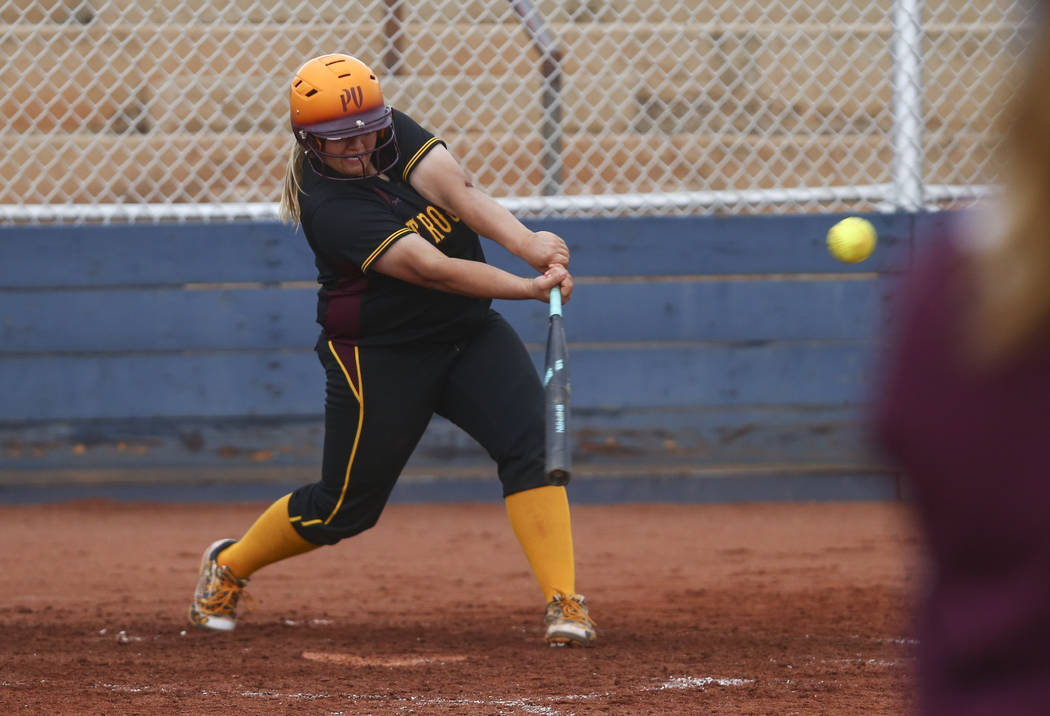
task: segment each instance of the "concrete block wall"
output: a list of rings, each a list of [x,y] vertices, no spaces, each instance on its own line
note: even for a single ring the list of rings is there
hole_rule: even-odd
[[[881,235],[877,252],[861,265],[840,265],[824,249],[824,233],[837,216],[785,216],[564,220],[529,222],[564,235],[572,250],[577,289],[566,310],[573,390],[573,429],[577,479],[623,486],[637,480],[668,480],[682,486],[759,484],[775,491],[804,479],[811,495],[846,498],[884,493],[887,474],[867,444],[864,421],[892,290],[919,236],[951,214],[871,216]],[[0,490],[13,485],[196,481],[231,482],[314,480],[321,455],[323,375],[312,349],[317,335],[313,262],[303,237],[278,224],[182,224],[161,226],[27,227],[0,230],[0,429]],[[492,480],[493,466],[475,443],[453,426],[436,417],[405,474],[408,481]],[[546,307],[538,302],[496,302],[541,365],[546,331]],[[521,273],[522,264],[491,242],[484,242],[490,262]]]

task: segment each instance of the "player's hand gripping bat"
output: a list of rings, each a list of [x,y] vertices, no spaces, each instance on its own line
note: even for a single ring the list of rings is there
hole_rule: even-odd
[[[550,290],[548,335],[546,350],[544,375],[546,426],[546,460],[545,471],[549,483],[553,485],[564,485],[569,481],[571,473],[570,422],[570,388],[567,345],[562,319],[562,297],[560,287],[556,286]]]

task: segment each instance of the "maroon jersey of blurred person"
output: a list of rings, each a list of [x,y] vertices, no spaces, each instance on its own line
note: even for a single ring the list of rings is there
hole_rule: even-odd
[[[918,686],[923,714],[990,715],[1050,714],[1050,331],[1045,331],[1024,351],[992,369],[977,371],[967,359],[962,337],[973,291],[967,284],[967,246],[957,230],[948,229],[924,239],[916,261],[902,285],[874,415],[877,438],[890,459],[898,465],[911,492],[928,559],[918,621]]]

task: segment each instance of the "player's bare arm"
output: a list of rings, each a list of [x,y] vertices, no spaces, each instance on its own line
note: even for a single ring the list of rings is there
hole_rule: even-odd
[[[371,265],[371,269],[407,282],[438,290],[470,296],[505,299],[526,299],[549,300],[549,290],[560,283],[564,302],[572,292],[572,277],[564,267],[556,264],[547,268],[542,274],[532,278],[517,276],[496,267],[480,262],[448,257],[421,236],[413,233],[400,238]]]
[[[502,205],[472,184],[462,167],[445,147],[440,145],[431,149],[411,174],[409,182],[425,198],[456,215],[478,234],[492,239],[540,272],[555,264],[569,266],[570,253],[564,240],[556,234],[546,231],[533,232],[525,226]]]

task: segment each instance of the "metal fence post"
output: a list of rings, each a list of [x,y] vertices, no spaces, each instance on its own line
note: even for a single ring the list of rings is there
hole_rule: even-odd
[[[922,207],[923,199],[923,168],[924,160],[922,130],[922,45],[920,0],[895,0],[893,18],[893,144],[892,184],[890,201],[897,210],[915,211]]]

